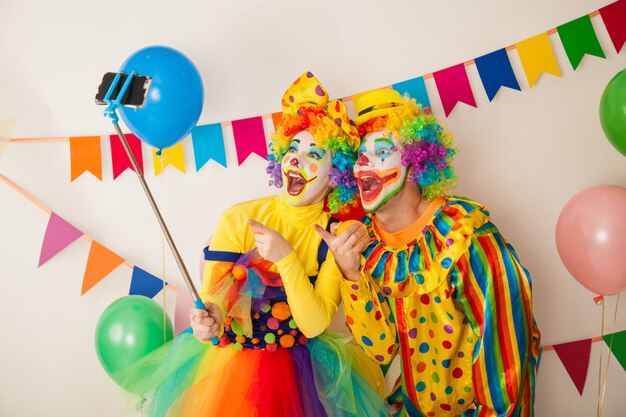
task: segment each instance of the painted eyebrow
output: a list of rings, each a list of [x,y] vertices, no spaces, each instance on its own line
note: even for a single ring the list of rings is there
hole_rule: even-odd
[[[393,141],[390,139],[385,137],[381,137],[374,140],[375,143],[385,142],[386,143],[393,146]]]

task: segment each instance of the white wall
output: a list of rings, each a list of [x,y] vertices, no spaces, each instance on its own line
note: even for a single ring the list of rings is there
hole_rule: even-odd
[[[45,137],[115,133],[92,100],[103,72],[116,70],[127,56],[144,45],[165,44],[183,51],[194,61],[204,78],[205,108],[199,123],[219,122],[278,111],[282,93],[304,70],[312,70],[334,97],[343,97],[445,68],[525,39],[606,5],[609,1],[448,2],[351,0],[342,2],[246,1],[111,1],[107,2],[4,0],[0,4],[0,117],[17,116],[14,137]],[[602,182],[626,186],[626,161],[604,138],[598,120],[598,101],[607,82],[626,65],[626,52],[617,55],[598,16],[593,21],[608,59],[586,57],[574,73],[556,36],[551,37],[563,75],[561,79],[546,74],[529,90],[515,52],[509,53],[523,91],[503,90],[491,104],[486,97],[474,66],[467,68],[479,109],[459,105],[445,122],[455,135],[459,153],[456,164],[461,180],[457,192],[486,203],[494,219],[533,275],[535,313],[546,345],[596,336],[600,333],[601,311],[592,301],[593,296],[569,275],[557,255],[554,236],[555,224],[562,206],[577,192]],[[97,363],[93,341],[95,324],[106,306],[128,291],[131,270],[123,265],[81,298],[81,281],[89,246],[80,239],[39,269],[36,265],[48,216],[10,188],[0,183],[0,277],[3,293],[0,304],[0,416],[130,416],[115,385]],[[108,143],[103,144],[104,182],[86,174],[71,184],[68,142],[26,144],[9,144],[0,160],[0,171],[75,226],[137,265],[158,274],[163,269],[161,232],[133,173],[128,172],[113,183]],[[189,270],[196,272],[202,245],[211,233],[220,212],[232,203],[277,192],[268,188],[262,159],[253,157],[237,168],[232,136],[226,136],[228,170],[212,162],[196,174],[189,156],[186,176],[170,168],[163,177],[154,178],[151,159],[145,158],[148,179]],[[591,415],[595,412],[600,343],[594,343],[585,394],[581,399],[553,351],[544,353],[537,386],[537,417]],[[626,374],[612,359],[604,416],[624,415]],[[607,304],[607,331],[626,329],[624,306],[613,327],[612,316],[616,296]],[[166,248],[165,277],[183,288],[181,276]],[[426,81],[435,113],[443,114],[432,78]]]

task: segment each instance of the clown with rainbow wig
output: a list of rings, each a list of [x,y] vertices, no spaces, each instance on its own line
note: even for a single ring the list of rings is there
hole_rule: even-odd
[[[455,184],[457,177],[451,164],[455,153],[450,135],[429,111],[408,97],[384,88],[365,94],[356,103],[356,121],[362,140],[354,170],[364,209],[370,213],[359,223],[350,225],[339,235],[317,228],[329,246],[344,275],[341,290],[347,323],[355,339],[368,355],[380,364],[388,364],[398,355],[402,373],[388,399],[398,416],[494,416],[529,417],[533,415],[535,379],[540,355],[540,334],[532,313],[531,279],[514,250],[491,221],[487,208],[471,199],[446,194]]]
[[[143,408],[146,416],[209,417],[281,417],[388,416],[389,410],[383,398],[383,379],[380,367],[355,345],[350,345],[347,338],[324,333],[341,302],[340,285],[342,276],[332,254],[312,226],[327,228],[331,215],[358,199],[358,190],[352,171],[359,142],[358,131],[348,117],[345,105],[338,101],[329,101],[327,93],[312,73],[306,72],[284,94],[282,119],[272,139],[269,167],[270,183],[284,188],[282,194],[237,204],[221,215],[209,246],[204,251],[206,260],[201,296],[207,310],[192,309],[190,317],[193,334],[184,334],[125,371],[130,390],[144,397]],[[158,369],[145,379],[146,370]],[[219,337],[218,345],[210,341]]]

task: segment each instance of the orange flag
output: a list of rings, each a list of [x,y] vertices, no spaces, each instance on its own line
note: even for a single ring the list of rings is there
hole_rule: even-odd
[[[71,181],[73,181],[86,171],[91,172],[94,176],[102,181],[102,169],[100,136],[87,136],[85,137],[70,137],[71,174]]]
[[[274,132],[276,132],[280,123],[282,119],[282,112],[276,112],[271,115],[274,128]]]
[[[123,258],[111,251],[94,240],[92,242],[83,279],[83,282],[81,295],[83,295],[101,280],[125,261]]]

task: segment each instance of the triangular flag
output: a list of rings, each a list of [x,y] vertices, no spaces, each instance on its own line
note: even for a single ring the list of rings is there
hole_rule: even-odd
[[[430,102],[423,77],[417,77],[412,79],[406,80],[392,85],[392,88],[397,91],[402,95],[407,94],[412,98],[414,98],[424,108],[430,108],[431,106]]]
[[[532,87],[538,79],[540,75],[544,72],[550,73],[560,78],[560,70],[547,33],[542,33],[526,40],[520,42],[515,45],[517,50],[525,73],[530,87]]]
[[[129,295],[143,295],[147,297],[152,298],[162,290],[168,283],[138,267],[134,265],[133,269],[130,288]]]
[[[587,375],[589,364],[592,339],[586,339],[577,341],[554,345],[554,348],[558,356],[576,387],[580,395],[582,396]]]
[[[238,165],[242,164],[250,154],[254,153],[267,160],[267,148],[263,123],[263,120],[261,116],[254,117],[232,121],[232,125],[236,150],[237,153]]]
[[[176,335],[189,328],[190,324],[189,316],[190,310],[194,305],[193,299],[187,291],[177,291],[176,301],[175,316],[174,330]]]
[[[183,142],[181,141],[172,146],[161,150],[161,156],[157,155],[158,149],[156,148],[152,148],[152,153],[154,165],[155,176],[158,176],[167,166],[171,165],[175,167],[184,174],[185,172],[185,164]]]
[[[569,60],[574,70],[576,70],[584,55],[588,54],[602,58],[606,57],[601,47],[595,32],[589,14],[557,27],[557,31]],[[626,25],[626,19],[623,24]]]
[[[16,119],[13,117],[10,118],[0,119],[0,156],[1,156],[9,139],[12,138],[14,128]]]
[[[520,91],[520,87],[511,65],[506,49],[504,48],[474,59],[475,63],[484,88],[491,102],[501,87],[508,87]]]
[[[100,136],[88,136],[86,137],[70,137],[71,176],[71,183],[83,173],[87,171],[91,173],[97,178],[102,180],[102,164]]]
[[[83,279],[81,295],[83,295],[95,285],[125,261],[123,258],[111,251],[94,240],[91,245],[90,251],[88,257]]]
[[[462,102],[471,106],[476,107],[476,103],[473,94],[465,68],[465,64],[461,63],[451,67],[433,73],[433,74],[442,103],[446,118],[450,113],[458,102]]]
[[[603,339],[625,371],[626,371],[626,330],[623,331],[603,336]]]
[[[619,0],[600,9],[599,11],[608,33],[615,48],[617,53],[620,52],[626,41],[626,0]]]
[[[123,146],[120,138],[116,135],[111,135],[110,139],[113,173],[113,178],[114,180],[124,171],[129,168],[133,170],[131,162]],[[144,173],[143,165],[141,141],[133,134],[124,134],[124,135],[135,158],[142,174]]]
[[[282,112],[276,112],[271,115],[274,128],[275,133],[276,132],[281,121],[283,116]]]
[[[83,235],[84,233],[54,213],[52,212],[50,216],[44,236],[39,259],[39,267]]]
[[[212,159],[226,168],[227,166],[223,134],[221,123],[203,125],[194,127],[191,132],[196,171],[199,171],[208,161]]]

